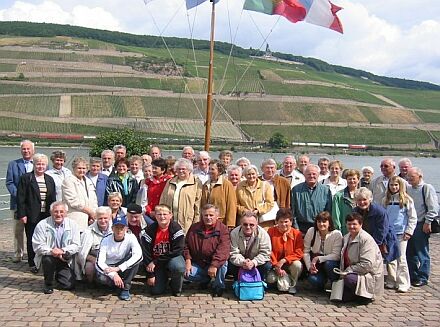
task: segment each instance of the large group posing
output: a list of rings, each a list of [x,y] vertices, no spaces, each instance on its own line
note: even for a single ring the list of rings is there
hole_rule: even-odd
[[[371,301],[383,294],[384,287],[407,293],[411,286],[419,287],[428,284],[430,270],[429,241],[432,221],[438,217],[439,206],[435,188],[423,181],[423,172],[404,157],[397,165],[391,157],[380,162],[380,176],[373,178],[374,169],[368,166],[361,169],[344,169],[342,162],[323,157],[314,165],[307,155],[285,157],[279,170],[274,159],[265,159],[258,168],[243,156],[233,163],[233,152],[222,150],[217,161],[206,151],[195,152],[191,147],[184,147],[181,158],[162,158],[160,147],[152,146],[149,154],[127,158],[124,144],[103,151],[100,158],[73,158],[71,171],[65,167],[66,155],[62,150],[54,150],[50,158],[53,167],[48,167],[49,157],[35,152],[33,142],[26,140],[20,143],[22,157],[9,163],[6,184],[11,196],[10,208],[14,217],[14,263],[23,259],[25,233],[29,268],[32,273],[44,272],[44,293],[52,294],[55,280],[61,289],[72,290],[78,280],[91,284],[102,284],[117,290],[120,300],[130,300],[131,281],[137,274],[145,276],[146,284],[153,295],[163,294],[169,288],[174,296],[181,296],[184,281],[199,283],[202,289],[210,288],[213,296],[222,296],[227,275],[237,280],[243,271],[258,271],[262,279],[280,291],[295,294],[298,279],[305,279],[312,287],[322,291],[332,289],[332,283],[343,281],[343,301]]]

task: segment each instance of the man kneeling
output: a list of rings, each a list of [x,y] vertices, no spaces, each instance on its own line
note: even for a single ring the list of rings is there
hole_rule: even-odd
[[[144,252],[144,263],[147,273],[147,283],[151,288],[151,294],[156,295],[163,294],[167,288],[168,277],[171,277],[170,285],[173,296],[180,296],[182,288],[184,271],[185,271],[185,262],[182,255],[184,247],[184,234],[182,228],[177,222],[172,220],[173,216],[170,208],[165,205],[157,205],[155,208],[155,214],[156,222],[148,226],[141,238],[142,247]]]
[[[190,228],[186,236],[186,241],[184,253],[185,261],[185,277],[190,281],[197,282],[207,286],[210,280],[215,278],[212,287],[212,294],[214,297],[221,296],[225,288],[225,276],[227,271],[230,248],[230,240],[228,227],[219,220],[219,209],[211,204],[206,204],[202,209],[202,221],[194,224]]]
[[[78,251],[80,244],[80,236],[79,229],[76,223],[67,217],[67,206],[61,201],[53,202],[50,208],[51,216],[39,222],[36,227],[32,239],[32,243],[34,251],[36,255],[34,260],[37,268],[41,265],[43,269],[44,279],[44,294],[53,294],[53,283],[54,277],[63,290],[70,290],[74,288],[75,276],[73,270],[73,257]]]
[[[131,297],[130,294],[131,282],[137,271],[142,258],[142,250],[135,236],[127,233],[128,228],[126,216],[118,216],[113,220],[112,233],[103,238],[100,246],[96,263],[97,280],[101,283],[110,286],[116,286],[119,290],[119,299],[129,301]]]

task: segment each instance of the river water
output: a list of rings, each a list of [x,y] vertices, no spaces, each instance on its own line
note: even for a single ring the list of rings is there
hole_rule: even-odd
[[[433,184],[437,191],[440,191],[440,177],[439,168],[440,158],[409,157],[414,165],[422,169],[424,173],[424,178],[426,182]],[[375,177],[380,175],[380,162],[384,157],[337,155],[335,156],[327,156],[331,159],[337,159],[342,161],[345,168],[352,168],[359,169],[364,166],[372,166],[375,170]],[[278,153],[250,152],[236,152],[234,155],[234,160],[242,156],[246,157],[259,168],[262,160],[270,157],[274,158],[277,162],[281,162],[286,154]],[[10,161],[20,157],[19,146],[15,147],[0,147],[0,177],[5,177],[8,163]],[[1,209],[9,206],[9,200],[8,193],[6,188],[4,179],[0,180],[0,219],[10,216],[9,211]],[[78,156],[82,156],[88,158],[88,148],[65,148],[64,150],[67,154],[67,167],[71,169],[71,162],[73,157]],[[51,153],[55,148],[44,147],[39,149],[37,146],[36,151],[50,156]],[[163,151],[163,156],[173,155],[180,158],[181,151]],[[323,154],[309,155],[315,164]],[[218,158],[218,152],[211,152],[212,158]],[[394,157],[396,163],[401,157]]]

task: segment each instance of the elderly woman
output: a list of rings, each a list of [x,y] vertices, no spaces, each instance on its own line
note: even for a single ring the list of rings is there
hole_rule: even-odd
[[[229,167],[233,159],[233,152],[229,150],[224,150],[219,153],[219,160],[224,164],[225,168]]]
[[[374,174],[374,169],[370,166],[365,166],[361,168],[362,176],[360,180],[360,186],[369,188],[369,186],[372,180],[372,178]]]
[[[57,201],[62,201],[62,183],[66,177],[72,176],[72,172],[64,166],[66,159],[66,153],[61,150],[56,150],[51,153],[50,159],[52,163],[52,169],[46,170],[46,174],[52,177],[55,183],[56,191],[56,197]]]
[[[174,169],[177,175],[168,181],[162,193],[159,203],[169,206],[172,210],[173,216],[175,221],[178,222],[186,234],[190,226],[194,223],[199,221],[200,217],[200,205],[202,189],[202,185],[199,179],[192,174],[193,166],[189,160],[183,158],[179,158],[174,165]]]
[[[201,206],[203,207],[206,204],[211,204],[216,206],[219,210],[219,220],[223,223],[230,229],[236,228],[236,197],[234,188],[231,182],[226,179],[224,175],[225,171],[225,166],[220,160],[211,160],[209,167],[209,180],[203,185],[202,190]]]
[[[142,169],[143,162],[142,157],[135,155],[134,155],[129,158],[129,167],[131,175],[135,178],[138,183],[139,183],[144,179],[144,175]]]
[[[236,189],[238,185],[242,180],[242,170],[239,166],[235,165],[230,165],[227,170],[227,177],[228,179],[231,183],[233,185],[234,189]]]
[[[341,177],[341,173],[343,169],[343,166],[341,162],[342,161],[336,160],[330,162],[329,167],[330,176],[323,180],[322,181],[323,184],[328,186],[331,192],[332,196],[333,197],[337,192],[342,190],[346,188],[347,184],[347,181]]]
[[[137,194],[139,190],[139,185],[135,178],[131,176],[128,170],[130,165],[129,161],[125,158],[120,158],[116,163],[116,174],[109,176],[107,182],[106,191],[107,197],[110,192],[119,192],[122,196],[122,206],[126,208],[129,203],[135,203]]]
[[[111,220],[112,220],[119,216],[125,216],[127,211],[127,209],[123,207],[122,206],[122,195],[118,192],[113,192],[108,194],[108,206],[110,207],[111,211]]]
[[[45,173],[48,163],[48,159],[46,155],[42,154],[35,154],[33,157],[33,172],[26,173],[20,177],[17,190],[17,217],[24,224],[27,242],[28,263],[31,273],[37,273],[38,270],[34,262],[35,254],[32,245],[32,237],[37,224],[42,220],[50,216],[50,205],[56,201],[56,187],[53,178]]]
[[[95,211],[98,206],[97,198],[95,188],[92,181],[88,178],[85,177],[88,167],[88,161],[82,157],[78,157],[73,160],[72,165],[73,175],[67,178],[63,181],[62,188],[63,202],[67,204],[68,208],[68,212],[67,217],[76,222],[79,228],[80,232],[84,232],[88,225],[94,221],[95,217]]]
[[[240,157],[240,158],[236,160],[236,165],[240,167],[243,171],[247,166],[251,165],[251,163],[249,159],[245,157]]]
[[[112,233],[111,224],[111,208],[101,206],[96,209],[96,221],[85,230],[81,235],[81,246],[76,259],[76,277],[78,281],[84,276],[89,283],[93,282],[96,273],[95,266],[97,256],[102,239],[107,235]]]
[[[334,227],[342,232],[344,236],[347,232],[345,218],[347,215],[352,213],[353,209],[356,205],[356,202],[354,198],[355,191],[358,189],[360,174],[359,170],[349,169],[346,174],[347,187],[334,195],[332,205],[332,215]]]
[[[400,255],[399,247],[393,225],[390,224],[388,215],[385,209],[380,205],[373,202],[373,196],[371,191],[364,187],[360,187],[355,193],[356,206],[353,211],[359,213],[363,218],[363,229],[371,235],[378,245],[386,263],[396,260]]]
[[[296,294],[296,285],[299,277],[302,271],[302,265],[301,260],[303,256],[304,246],[303,239],[300,231],[292,227],[292,223],[293,217],[290,209],[286,208],[282,208],[277,211],[275,222],[276,222],[276,226],[271,227],[268,231],[271,241],[272,248],[271,255],[271,262],[273,269],[268,273],[267,282],[271,284],[276,282],[279,291],[286,291],[291,294]],[[283,283],[282,280],[287,278],[288,283]]]
[[[304,262],[308,272],[309,272],[308,280],[311,285],[320,290],[323,290],[328,280],[332,282],[338,279],[338,277],[333,271],[334,268],[339,267],[340,263],[340,254],[342,246],[342,235],[340,231],[335,229],[332,218],[329,212],[324,211],[315,216],[314,226],[308,230],[304,238]]]
[[[267,213],[273,208],[274,204],[273,192],[270,185],[265,181],[258,180],[258,170],[256,166],[250,165],[245,168],[243,174],[245,176],[246,180],[239,183],[236,190],[237,204],[237,211],[239,216],[243,216],[247,211],[251,211],[260,219],[262,215]]]
[[[347,224],[348,234],[344,236],[341,254],[341,259],[340,270],[344,273],[340,276],[344,279],[344,284],[343,301],[361,300],[362,301],[370,301],[382,295],[384,287],[383,262],[381,252],[372,236],[363,229],[363,217],[357,212],[347,216],[346,220]]]

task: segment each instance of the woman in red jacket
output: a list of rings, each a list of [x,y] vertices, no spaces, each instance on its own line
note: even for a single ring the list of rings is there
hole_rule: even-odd
[[[282,208],[278,210],[275,221],[276,225],[268,230],[268,233],[271,239],[272,248],[271,257],[271,262],[274,268],[268,273],[267,280],[268,283],[277,283],[278,290],[282,291],[286,291],[292,294],[296,294],[296,284],[302,271],[302,265],[301,260],[303,256],[304,246],[303,239],[300,231],[292,227],[292,214],[290,209],[286,208]]]

